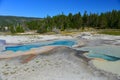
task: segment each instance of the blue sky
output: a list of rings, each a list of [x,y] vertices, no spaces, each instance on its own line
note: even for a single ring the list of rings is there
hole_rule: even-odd
[[[71,12],[71,13],[75,14],[73,13],[81,12],[83,15],[84,11],[87,11],[88,13],[92,12],[93,13],[97,13],[109,11],[114,10],[112,9],[120,10],[120,0],[0,0],[0,15],[8,15],[19,16],[36,17],[40,17],[42,18],[48,15],[52,16],[62,13],[62,12],[67,15],[67,14]]]

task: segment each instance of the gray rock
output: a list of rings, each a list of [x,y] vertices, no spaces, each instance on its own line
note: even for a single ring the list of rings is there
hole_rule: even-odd
[[[1,77],[0,75],[0,80],[3,80]]]

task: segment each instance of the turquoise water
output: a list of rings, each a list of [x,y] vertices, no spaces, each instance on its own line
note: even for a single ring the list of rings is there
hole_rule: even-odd
[[[115,61],[120,60],[120,58],[116,57],[103,54],[99,54],[91,53],[87,55],[88,57],[93,58],[100,58],[110,61]]]
[[[47,41],[49,42],[35,43],[23,45],[14,46],[10,46],[5,48],[7,52],[8,50],[16,52],[17,51],[27,51],[31,49],[32,48],[37,48],[45,46],[63,46],[72,47],[75,43],[75,41],[71,40],[58,40],[51,42]]]
[[[87,56],[91,58],[100,58],[111,61],[115,61],[120,60],[120,46],[98,46],[94,47],[85,47],[80,49],[83,50],[89,51],[89,54]]]

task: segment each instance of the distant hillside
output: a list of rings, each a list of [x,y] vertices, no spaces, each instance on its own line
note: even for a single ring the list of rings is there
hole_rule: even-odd
[[[43,18],[39,18],[29,17],[25,17],[11,16],[1,16],[0,14],[0,26],[7,26],[12,25],[21,24],[25,22],[28,22],[34,20],[41,20]]]

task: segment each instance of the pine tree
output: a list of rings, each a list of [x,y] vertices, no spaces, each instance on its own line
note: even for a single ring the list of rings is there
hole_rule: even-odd
[[[106,14],[101,13],[101,15],[99,17],[99,24],[100,28],[99,26],[100,29],[105,29],[107,26],[107,19],[105,15]]]
[[[19,33],[23,33],[24,31],[23,27],[19,26],[16,27],[16,32]]]
[[[83,26],[85,27],[88,26],[88,16],[87,11],[85,11],[83,17],[82,16],[83,20],[82,18],[83,22]]]
[[[10,30],[12,34],[16,33],[16,31],[14,27],[12,26],[11,25]]]

